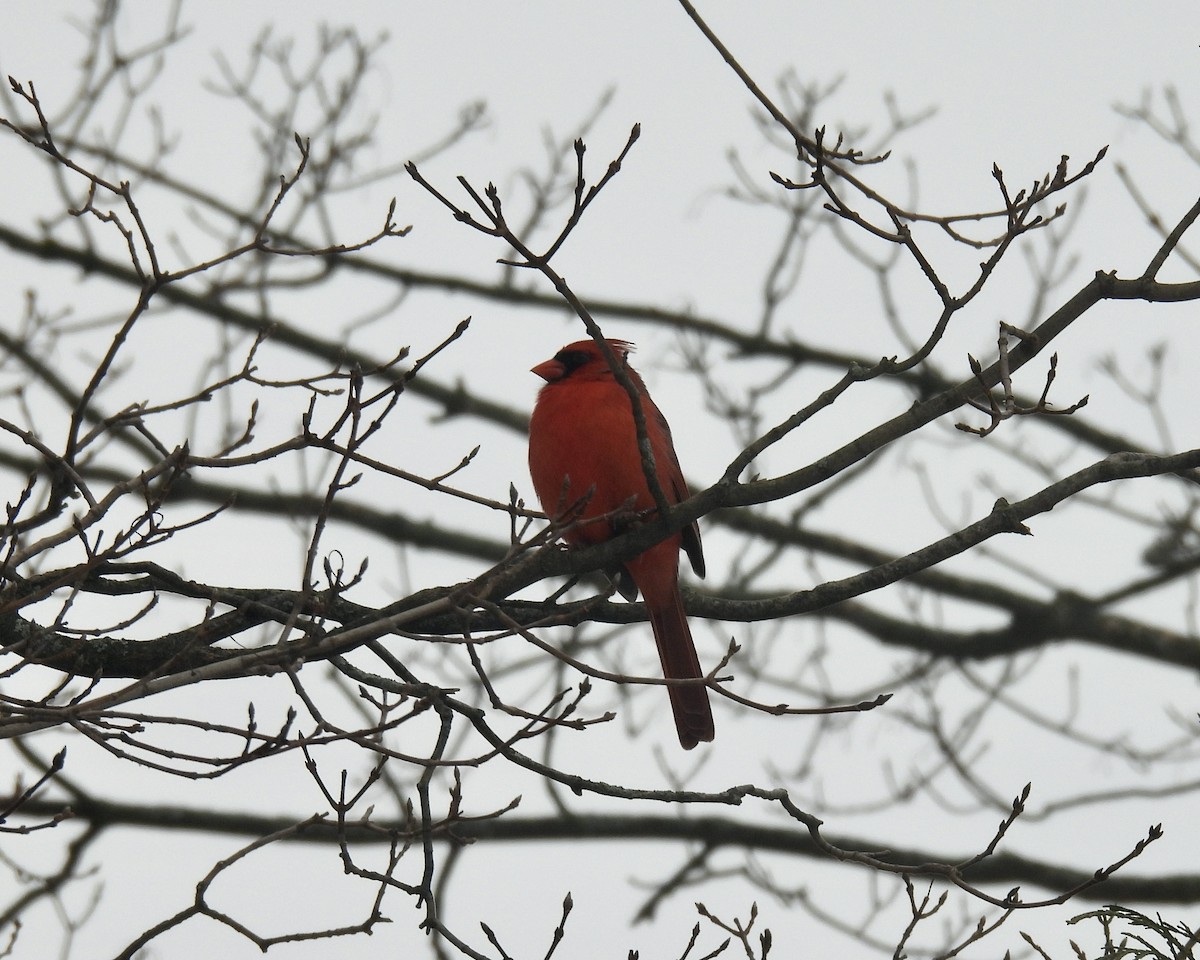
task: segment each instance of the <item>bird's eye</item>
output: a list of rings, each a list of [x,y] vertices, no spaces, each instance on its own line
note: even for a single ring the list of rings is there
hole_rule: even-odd
[[[569,374],[588,363],[591,358],[586,352],[580,351],[561,351],[553,358],[563,365],[564,371],[564,376]]]

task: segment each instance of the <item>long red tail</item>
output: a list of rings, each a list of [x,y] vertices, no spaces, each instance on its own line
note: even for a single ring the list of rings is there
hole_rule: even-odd
[[[670,595],[653,604],[648,598],[647,605],[664,675],[667,679],[696,679],[704,676],[696,652],[677,583]],[[668,686],[668,690],[680,743],[684,749],[692,749],[700,742],[713,741],[715,734],[714,724],[706,688],[700,685],[690,686]]]

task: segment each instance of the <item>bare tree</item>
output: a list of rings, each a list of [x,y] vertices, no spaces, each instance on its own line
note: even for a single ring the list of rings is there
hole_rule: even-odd
[[[594,142],[605,99],[566,138],[547,134],[545,165],[481,182],[447,173],[489,117],[474,104],[396,164],[374,162],[369,82],[383,43],[325,27],[308,57],[275,32],[216,59],[208,89],[255,123],[260,152],[250,194],[234,200],[224,182],[176,173],[177,135],[143,107],[188,37],[178,5],[152,40],[126,45],[120,4],[97,3],[71,97],[42,96],[37,78],[10,77],[1,105],[8,193],[36,198],[39,214],[0,221],[7,270],[34,278],[4,309],[0,459],[5,484],[0,731],[17,774],[0,811],[6,890],[0,909],[0,955],[96,955],[90,933],[115,897],[143,903],[111,954],[126,958],[223,926],[239,951],[416,930],[434,956],[608,955],[571,943],[574,924],[612,926],[611,902],[580,893],[601,870],[611,885],[635,871],[605,860],[613,842],[654,844],[637,920],[659,917],[676,956],[767,956],[796,916],[893,956],[955,956],[983,939],[1065,957],[1065,940],[1008,933],[1036,913],[1098,920],[1102,956],[1118,956],[1121,924],[1149,931],[1161,956],[1192,956],[1197,934],[1169,915],[1200,900],[1200,872],[1123,869],[1183,823],[1199,789],[1195,695],[1198,449],[1189,449],[1190,414],[1170,402],[1168,343],[1139,358],[1105,337],[1097,313],[1200,299],[1188,232],[1200,210],[1158,211],[1136,168],[1119,167],[1127,191],[1161,235],[1136,276],[1077,262],[1080,189],[1106,157],[1057,158],[1033,181],[993,169],[994,191],[965,212],[932,212],[877,186],[926,116],[889,102],[885,128],[836,131],[824,120],[837,87],[754,78],[687,0],[678,4],[751,101],[762,137],[779,150],[774,171],[733,152],[729,196],[775,224],[775,246],[761,249],[761,297],[754,316],[725,318],[576,289],[560,261],[637,156],[639,126],[621,143]],[[667,382],[697,402],[676,430],[704,431],[731,454],[693,497],[600,546],[568,550],[530,502],[528,477],[477,470],[482,437],[520,454],[532,395],[495,399],[471,319],[423,296],[451,291],[478,316],[516,306],[538,318],[570,313],[577,337],[614,336],[635,325],[674,344]],[[710,536],[710,580],[684,589],[719,713],[716,745],[676,756],[641,604],[620,601],[604,572],[696,520]],[[808,261],[835,255],[875,296],[873,317],[853,333],[790,323]],[[161,902],[120,880],[163,829],[222,838]],[[1093,321],[1107,389],[1147,425],[1130,433],[1055,382],[1063,366],[1088,360],[1058,342]],[[414,244],[405,207],[426,203],[468,252],[438,271],[403,265]],[[1123,109],[1193,161],[1200,159],[1179,96]],[[977,358],[947,349],[952,328],[987,299],[1004,307]],[[346,229],[348,198],[406,174],[406,193],[358,231]],[[528,907],[517,925],[502,905],[516,882]],[[1152,904],[1167,920],[1123,907],[1094,911],[1095,903]],[[302,880],[284,872],[295,849],[307,851]],[[292,881],[257,890],[249,869]],[[1153,819],[1129,817],[1129,800],[1148,801]],[[483,896],[475,862],[494,872]],[[814,870],[838,892],[813,892]],[[697,899],[696,926],[677,919]]]

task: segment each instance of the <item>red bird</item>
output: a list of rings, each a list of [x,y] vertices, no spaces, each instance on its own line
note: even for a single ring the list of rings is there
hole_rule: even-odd
[[[655,503],[643,469],[630,397],[613,373],[595,341],[583,340],[564,347],[552,358],[531,369],[547,382],[539,392],[529,426],[529,465],[534,488],[546,513],[555,519],[586,498],[578,520],[615,513],[615,517],[572,526],[563,533],[568,542],[579,545],[598,544],[619,535],[628,525],[619,514],[654,510]],[[698,526],[694,523],[624,563],[624,570],[645,601],[666,679],[703,678],[678,586],[679,549],[684,548],[697,575],[704,577],[705,569]],[[606,341],[638,393],[655,464],[658,483],[669,504],[677,504],[689,496],[665,418],[649,396],[642,380],[626,361],[633,344],[619,340]],[[680,744],[687,750],[714,738],[714,726],[706,689],[702,685],[668,686]],[[637,592],[621,590],[631,600]]]

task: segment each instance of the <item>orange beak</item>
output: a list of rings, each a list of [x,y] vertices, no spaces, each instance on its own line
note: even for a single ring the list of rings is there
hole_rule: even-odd
[[[565,374],[565,370],[562,363],[554,358],[540,363],[531,368],[531,372],[548,382],[554,382],[561,379]]]

